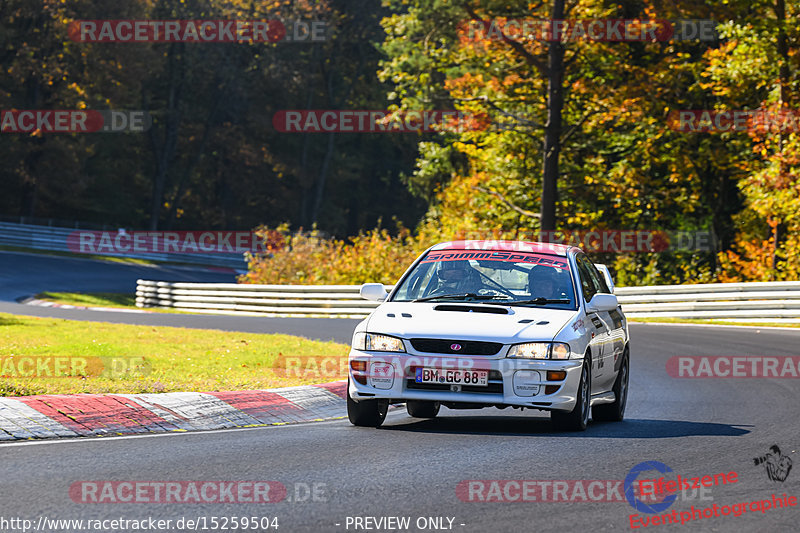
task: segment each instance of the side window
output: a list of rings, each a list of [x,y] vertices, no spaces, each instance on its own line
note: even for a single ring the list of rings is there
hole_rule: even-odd
[[[597,291],[595,286],[591,279],[591,277],[584,261],[581,261],[579,257],[577,260],[578,272],[584,298],[588,303]]]
[[[585,299],[588,302],[595,294],[604,292],[610,293],[601,275],[585,255],[579,255],[576,259],[578,267],[579,275]]]
[[[598,292],[603,293],[611,294],[611,291],[607,284],[605,276],[597,268],[591,261],[588,261],[590,268],[598,282]]]

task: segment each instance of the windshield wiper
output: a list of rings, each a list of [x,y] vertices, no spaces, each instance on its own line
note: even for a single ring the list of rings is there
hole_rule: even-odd
[[[500,298],[508,298],[507,296],[489,295],[481,295],[474,293],[462,293],[458,294],[454,294],[434,295],[415,299],[411,302],[418,302],[431,301],[437,299],[460,299],[471,298],[475,300],[492,300]]]
[[[533,304],[537,305],[556,304],[568,304],[572,301],[568,299],[550,299],[542,297],[532,299],[524,300],[519,300],[504,302],[487,302],[491,304],[506,305],[518,305]]]

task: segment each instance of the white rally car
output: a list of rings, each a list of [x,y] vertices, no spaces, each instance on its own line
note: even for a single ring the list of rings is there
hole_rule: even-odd
[[[349,356],[348,417],[353,425],[378,427],[383,423],[390,403],[405,402],[411,417],[434,418],[442,404],[452,409],[494,407],[530,408],[550,411],[553,424],[560,430],[585,430],[591,406],[593,420],[622,421],[626,404],[629,374],[628,328],[607,269],[593,264],[579,248],[543,243],[505,241],[456,241],[437,244],[421,254],[388,295],[383,284],[369,283],[361,286],[361,297],[384,302],[356,327]]]

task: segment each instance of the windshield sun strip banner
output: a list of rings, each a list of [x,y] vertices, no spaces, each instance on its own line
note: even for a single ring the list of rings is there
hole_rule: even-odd
[[[568,265],[567,260],[553,256],[522,252],[463,250],[449,250],[447,251],[431,251],[420,263],[429,263],[439,261],[474,260],[480,260],[501,261],[519,263],[529,263],[563,269],[568,269]]]

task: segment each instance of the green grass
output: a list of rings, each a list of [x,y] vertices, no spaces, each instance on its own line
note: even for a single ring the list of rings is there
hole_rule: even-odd
[[[128,325],[18,316],[0,313],[0,396],[15,396],[37,394],[114,393],[247,390],[326,382],[344,378],[349,347],[340,343],[316,341],[283,334],[259,334],[178,328]],[[46,369],[37,370],[38,376],[21,377],[20,372],[30,370],[21,361],[53,361],[53,358],[65,358],[79,369],[67,377],[48,377]],[[287,358],[302,358],[300,369],[286,369]],[[125,370],[111,365],[126,364]]]
[[[35,298],[55,303],[85,307],[106,307],[145,310],[149,312],[191,314],[192,309],[184,309],[153,307],[141,308],[136,307],[135,302],[135,294],[125,293],[92,293],[70,292],[44,292],[36,295]]]
[[[38,299],[71,305],[93,307],[118,307],[135,308],[135,294],[111,293],[91,293],[69,292],[45,292],[35,295]]]
[[[716,325],[729,325],[763,327],[783,327],[800,328],[800,323],[779,323],[764,321],[766,322],[743,322],[725,319],[691,319],[669,318],[652,318],[638,317],[636,318],[628,318],[629,322],[650,323],[670,323],[683,324],[681,323]]]
[[[115,255],[87,254],[56,250],[47,250],[8,245],[0,245],[0,251],[19,252],[42,255],[65,257],[103,261],[126,264],[141,265],[154,265],[199,267],[206,266],[215,266],[191,262],[135,258]]]
[[[42,255],[98,260],[114,262],[126,264],[149,265],[161,264],[161,262],[136,258],[90,254],[75,253],[64,251],[50,250],[46,250],[16,246],[6,245],[0,245],[0,251],[21,252]]]

